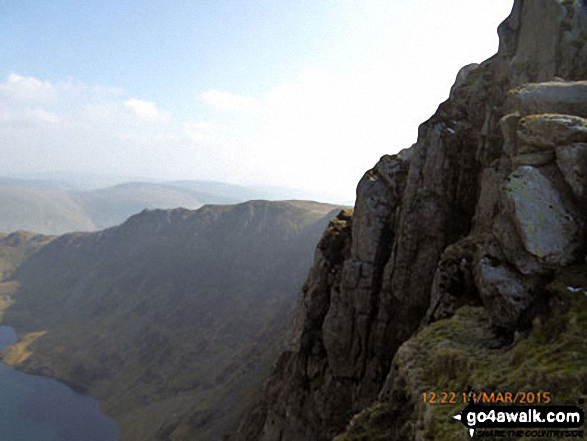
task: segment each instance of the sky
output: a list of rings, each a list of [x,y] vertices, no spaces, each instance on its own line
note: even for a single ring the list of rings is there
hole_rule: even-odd
[[[461,66],[485,60],[498,50],[497,26],[511,11],[513,0],[358,0],[141,0],[74,0],[0,0],[0,175],[28,177],[59,172],[151,180],[213,180],[245,185],[296,188],[302,197],[333,202],[352,201],[359,178],[385,154],[393,154],[415,143],[418,125],[428,119],[447,96]]]

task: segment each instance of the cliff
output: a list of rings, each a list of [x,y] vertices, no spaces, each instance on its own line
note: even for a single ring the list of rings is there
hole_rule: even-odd
[[[329,226],[317,247],[313,265],[301,294],[291,346],[281,354],[265,386],[263,399],[247,413],[234,437],[239,440],[328,440],[345,431],[340,440],[405,439],[457,439],[467,433],[447,416],[464,405],[432,407],[422,404],[422,391],[473,387],[482,390],[510,387],[553,388],[555,401],[574,400],[587,393],[585,345],[578,336],[587,326],[581,290],[586,290],[587,156],[587,82],[587,50],[587,3],[582,0],[515,0],[511,15],[499,26],[499,53],[482,63],[465,66],[458,74],[448,100],[419,129],[417,143],[396,155],[387,155],[359,181],[354,212],[342,212]],[[519,366],[524,357],[531,358],[532,343],[547,339],[554,347],[525,368]],[[478,358],[467,356],[476,351],[495,358],[498,373],[490,379]],[[554,366],[549,372],[561,380],[556,384],[544,381],[545,375],[531,375],[545,366]],[[556,358],[566,351],[576,356],[557,371]],[[569,298],[568,286],[580,294]]]

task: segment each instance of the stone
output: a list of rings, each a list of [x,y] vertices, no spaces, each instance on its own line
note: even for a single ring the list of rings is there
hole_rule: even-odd
[[[587,15],[585,12],[587,8],[584,0],[567,0],[562,3],[567,10],[567,16],[563,22],[563,31],[561,35],[561,43],[558,56],[561,61],[561,65],[558,70],[557,75],[564,78],[587,79],[587,66],[583,63],[574,63],[573,60],[587,60]],[[584,117],[587,115],[579,115]]]
[[[381,158],[374,168],[365,174],[357,187],[356,207],[354,211],[355,225],[353,229],[352,254],[356,260],[371,263],[375,262],[382,253],[381,247],[385,245],[385,236],[390,229],[390,225],[404,181],[400,177],[406,173],[406,164],[399,157],[386,155]]]
[[[565,204],[561,196],[550,180],[540,173],[536,168],[528,166],[520,166],[508,178],[504,191],[505,201],[504,205],[514,223],[525,250],[534,256],[543,264],[559,266],[568,264],[574,260],[574,252],[581,246],[578,226],[572,212]]]
[[[587,120],[577,116],[557,114],[540,114],[526,116],[519,121],[517,132],[518,153],[533,153],[539,151],[552,150],[558,146],[579,142],[587,142]]]
[[[481,179],[480,192],[474,218],[472,234],[477,234],[491,232],[493,228],[493,224],[496,213],[498,209],[498,205],[501,194],[500,190],[503,182],[507,175],[504,171],[495,169],[491,167],[486,167],[481,174]]]
[[[523,277],[514,270],[488,256],[483,256],[478,259],[475,268],[475,281],[485,308],[489,311],[494,325],[509,329],[515,329],[520,323],[532,303],[533,297],[525,286]]]
[[[528,252],[525,248],[511,213],[506,211],[502,208],[493,225],[493,233],[499,244],[501,250],[504,256],[503,260],[513,265],[521,274],[528,275],[541,274],[547,271],[534,255]],[[500,206],[504,205],[502,200]]]
[[[470,236],[449,246],[442,255],[438,264],[432,287],[430,304],[424,320],[426,324],[442,319],[450,317],[461,307],[465,305],[474,305],[479,303],[479,295],[473,279],[472,270],[472,263],[479,238],[475,236]]]
[[[551,80],[557,74],[557,54],[560,43],[561,28],[566,15],[566,9],[558,0],[534,0],[530,2],[521,2],[521,10],[519,14],[519,21],[520,25],[517,34],[517,47],[510,66],[514,72],[514,81],[521,84],[533,81],[539,82]]]
[[[555,159],[555,155],[554,151],[545,151],[541,152],[521,154],[517,155],[512,158],[512,165],[515,167],[526,165],[531,166],[538,167],[552,163]]]
[[[552,113],[574,115],[587,118],[587,81],[568,82],[554,81],[541,83],[533,83],[527,84],[517,89],[512,93],[510,98],[515,109],[522,116],[526,116],[531,114]]]
[[[450,91],[450,96],[454,96],[455,91],[466,82],[467,78],[471,72],[477,70],[480,66],[476,63],[472,63],[461,68],[458,73],[455,81]]]
[[[587,202],[587,143],[578,143],[576,144],[567,145],[557,147],[556,152],[556,161],[559,168],[563,174],[565,180],[570,187],[577,198],[583,203]]]
[[[518,113],[512,113],[505,116],[500,119],[500,124],[502,132],[504,139],[504,147],[503,147],[505,154],[511,157],[517,154],[517,133],[518,123],[521,117]]]

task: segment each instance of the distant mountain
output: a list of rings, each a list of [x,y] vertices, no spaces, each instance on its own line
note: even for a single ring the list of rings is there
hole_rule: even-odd
[[[120,224],[132,215],[148,208],[154,208],[165,209],[181,207],[189,209],[196,209],[200,207],[206,202],[215,202],[206,199],[195,192],[178,188],[173,186],[138,182],[131,182],[102,189],[80,192],[71,192],[70,197],[76,203],[89,215],[98,230]]]
[[[194,211],[184,209],[144,211],[117,227],[94,233],[74,233],[56,238],[36,252],[2,282],[8,286],[3,323],[16,327],[22,342],[3,354],[4,360],[26,371],[57,378],[98,398],[105,411],[119,422],[124,440],[218,440],[223,432],[233,424],[238,413],[254,398],[254,394],[286,338],[297,296],[310,264],[315,244],[328,221],[339,210],[331,205],[299,201],[254,201],[235,205],[209,205]],[[0,241],[0,262],[9,244]],[[23,236],[20,247],[32,247]]]
[[[0,231],[9,232],[20,230],[26,230],[49,234],[61,234],[65,232],[83,230],[87,231],[94,230],[96,227],[93,221],[86,211],[65,193],[61,191],[36,188],[18,185],[0,185]]]
[[[181,207],[194,210],[205,204],[232,204],[258,199],[281,200],[290,198],[293,193],[285,190],[281,192],[274,189],[257,189],[219,182],[194,180],[161,182],[129,182],[98,189],[84,190],[75,187],[75,182],[47,180],[0,178],[0,231],[9,232],[20,230],[26,230],[46,234],[61,234],[77,231],[93,231],[121,224],[131,216],[147,208],[165,209]]]

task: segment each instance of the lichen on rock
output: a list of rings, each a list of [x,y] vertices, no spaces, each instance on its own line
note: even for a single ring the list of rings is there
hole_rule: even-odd
[[[517,137],[519,145],[524,146],[517,151],[520,153],[529,153],[552,150],[558,146],[587,141],[587,120],[578,116],[558,114],[537,114],[524,117],[518,123]]]
[[[510,175],[505,185],[505,196],[504,207],[511,216],[526,251],[535,257],[541,263],[553,266],[563,266],[575,260],[575,253],[581,245],[579,228],[575,220],[578,215],[574,213],[572,207],[568,207],[564,200],[551,181],[536,168],[528,166],[521,166]]]

